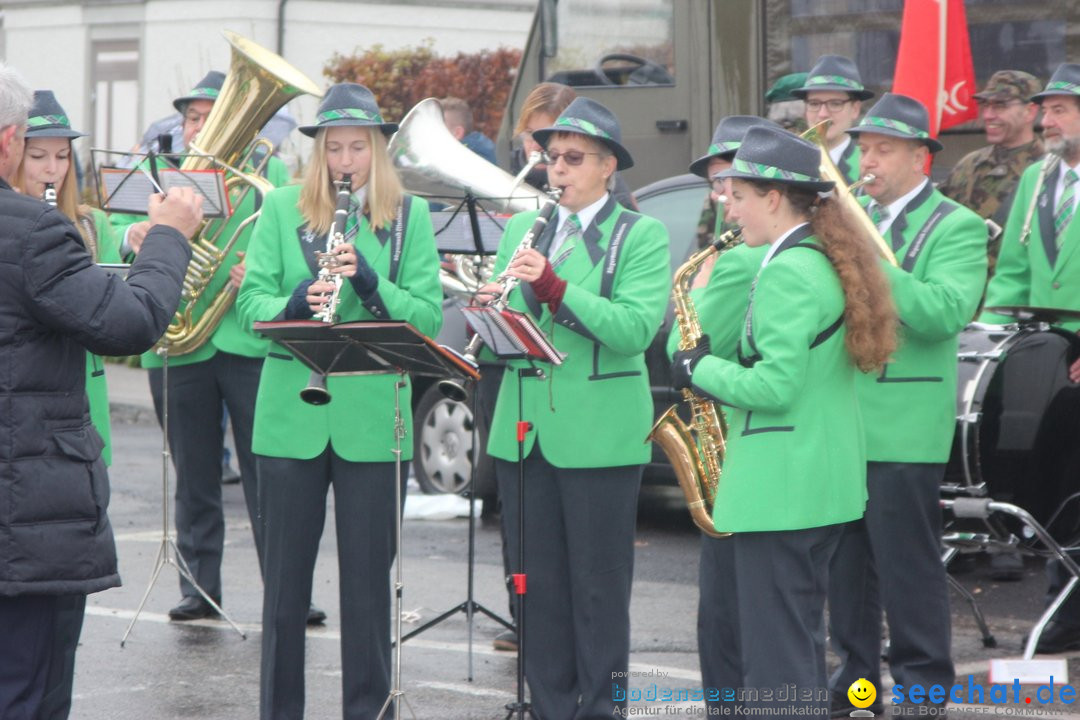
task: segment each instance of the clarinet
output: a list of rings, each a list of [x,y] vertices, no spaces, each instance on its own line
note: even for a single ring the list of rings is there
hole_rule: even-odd
[[[53,207],[57,207],[57,194],[54,183],[45,183],[42,198],[43,201]]]
[[[342,274],[330,272],[339,265],[334,250],[346,241],[344,236],[351,196],[351,174],[345,174],[341,180],[334,183],[337,189],[337,199],[333,221],[327,236],[326,251],[319,254],[319,264],[320,268],[317,278],[318,282],[329,282],[334,285],[334,289],[320,311],[314,317],[325,323],[334,323],[343,279]]]
[[[342,274],[329,272],[338,265],[333,251],[346,241],[344,236],[351,196],[351,174],[345,174],[341,180],[333,182],[337,189],[337,201],[333,220],[327,236],[326,251],[318,254],[318,260],[320,269],[316,279],[320,282],[329,282],[334,285],[334,289],[320,311],[313,318],[324,323],[334,323],[343,279]],[[310,376],[308,386],[300,390],[300,396],[303,401],[313,405],[326,405],[333,399],[327,388],[327,375],[313,370]]]
[[[558,201],[562,192],[561,188],[556,188],[548,192],[549,199],[541,209],[536,219],[515,250],[507,264],[508,268],[520,253],[532,248],[535,241],[541,235],[558,208]],[[494,281],[502,286],[501,295],[491,303],[491,307],[500,312],[507,307],[509,295],[520,282],[519,278],[508,275],[508,271],[504,271]],[[474,363],[482,341],[480,334],[475,334],[464,350],[464,357]]]

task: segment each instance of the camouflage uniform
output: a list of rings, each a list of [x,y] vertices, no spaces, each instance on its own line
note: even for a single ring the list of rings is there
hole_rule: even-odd
[[[1013,148],[1005,148],[998,145],[989,145],[966,155],[956,164],[939,188],[943,194],[969,208],[985,219],[990,219],[1003,228],[1011,206],[1011,200],[1024,169],[1044,154],[1043,141],[1037,135],[1032,142]],[[1018,99],[1026,101],[1041,89],[1037,79],[1024,72],[1007,70],[997,72],[990,78],[984,91],[976,94],[976,98],[1001,101]],[[1000,236],[992,239],[989,248],[992,273],[1000,245]]]

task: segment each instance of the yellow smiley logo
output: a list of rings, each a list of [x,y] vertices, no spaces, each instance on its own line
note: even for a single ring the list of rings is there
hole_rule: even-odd
[[[849,686],[847,694],[849,700],[854,707],[862,709],[866,708],[872,704],[876,698],[876,689],[874,685],[864,678],[860,678]]]

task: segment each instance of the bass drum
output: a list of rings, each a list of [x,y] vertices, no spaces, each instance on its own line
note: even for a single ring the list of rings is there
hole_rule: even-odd
[[[945,495],[984,496],[1024,508],[1062,544],[1071,544],[1080,534],[1080,386],[1069,381],[1068,368],[1080,355],[1080,339],[1074,334],[1042,324],[997,326],[974,323],[959,338],[958,418],[952,453],[946,470]],[[996,520],[1023,540],[1030,540],[1032,532],[1012,518]]]

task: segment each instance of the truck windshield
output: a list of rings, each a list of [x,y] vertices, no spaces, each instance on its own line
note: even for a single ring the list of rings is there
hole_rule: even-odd
[[[602,86],[623,87],[649,85],[673,85],[675,81],[673,0],[558,0],[555,27],[545,30],[556,35],[556,53],[544,59],[544,75],[548,80],[574,86]]]

